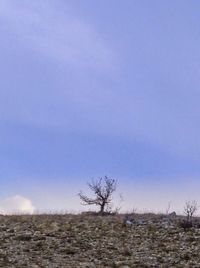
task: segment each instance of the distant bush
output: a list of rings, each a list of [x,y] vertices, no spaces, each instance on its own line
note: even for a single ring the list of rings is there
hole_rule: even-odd
[[[193,227],[193,223],[189,221],[184,220],[180,222],[179,223],[179,227],[183,228],[185,231]]]

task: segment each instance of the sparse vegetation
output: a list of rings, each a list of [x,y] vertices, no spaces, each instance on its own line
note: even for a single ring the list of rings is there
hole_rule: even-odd
[[[84,215],[55,215],[9,216],[1,217],[0,226],[0,267],[9,268],[15,267],[22,268],[28,267],[82,268],[110,268],[154,267],[199,267],[200,259],[200,228],[192,228],[187,232],[177,224],[177,219],[175,219],[165,225],[167,217],[153,214],[134,214],[134,220],[132,226],[123,226],[123,220],[126,215],[117,215],[105,217],[98,215],[94,216]],[[184,217],[177,216],[181,221]]]
[[[110,213],[110,207],[112,199],[112,195],[116,189],[116,180],[105,177],[87,184],[94,194],[94,197],[89,197],[80,192],[79,196],[85,205],[95,205],[99,207],[99,213],[93,212],[85,212],[78,215],[66,214],[17,215],[9,216],[1,216],[0,221],[0,267],[7,268],[20,268],[31,267],[38,268],[42,267],[63,268],[108,268],[161,267],[199,267],[200,261],[200,218],[194,216],[198,207],[196,201],[186,201],[184,208],[185,216],[178,216],[174,211],[170,213],[170,202],[164,214],[147,213],[143,214],[136,213],[135,209],[131,212],[126,214]],[[105,215],[106,213],[107,217],[101,217]]]

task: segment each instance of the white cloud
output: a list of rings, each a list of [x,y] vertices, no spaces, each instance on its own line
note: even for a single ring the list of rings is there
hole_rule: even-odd
[[[92,25],[85,22],[72,13],[66,5],[66,3],[61,6],[61,2],[57,5],[51,1],[35,1],[34,2],[24,0],[19,2],[12,0],[2,0],[0,3],[0,18],[1,24],[3,23],[10,29],[14,31],[19,40],[27,45],[45,55],[58,61],[70,64],[71,66],[80,67],[99,68],[103,70],[112,68],[113,53],[109,46],[97,32]]]
[[[32,203],[31,200],[26,198],[19,195],[17,195],[5,199],[1,201],[0,202],[0,211],[2,214],[23,213],[23,214],[25,213],[32,214],[35,210],[35,208]]]

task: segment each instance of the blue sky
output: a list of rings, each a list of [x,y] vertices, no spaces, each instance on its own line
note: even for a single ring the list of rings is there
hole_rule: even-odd
[[[160,210],[165,209],[170,200],[174,209],[181,209],[186,200],[195,198],[199,203],[200,149],[200,108],[199,104],[200,94],[200,20],[199,15],[200,3],[196,1],[161,1],[103,0],[99,1],[85,0],[57,0],[29,1],[0,0],[0,74],[0,159],[1,199],[18,195],[29,199],[37,209],[60,209],[77,210],[81,209],[77,195],[78,190],[85,189],[85,183],[91,178],[107,175],[117,179],[119,184],[118,190],[124,195],[124,209],[131,209],[135,206],[139,209]]]

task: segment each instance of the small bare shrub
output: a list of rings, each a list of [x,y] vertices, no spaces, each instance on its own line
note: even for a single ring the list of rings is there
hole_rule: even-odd
[[[185,204],[184,209],[184,213],[185,213],[187,217],[187,221],[190,222],[192,221],[192,219],[198,208],[197,201],[193,200],[191,201],[187,201]]]

